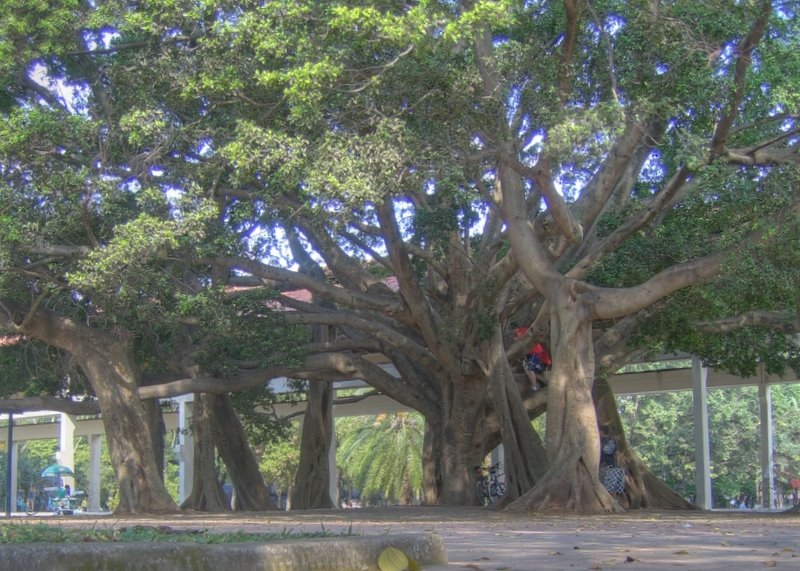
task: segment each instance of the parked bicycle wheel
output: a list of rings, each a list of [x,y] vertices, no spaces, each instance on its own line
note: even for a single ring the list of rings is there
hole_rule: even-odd
[[[505,493],[505,486],[503,483],[496,481],[490,481],[487,492],[488,499],[489,505],[496,503]]]
[[[480,505],[485,506],[488,500],[488,489],[487,485],[489,480],[483,479],[479,479],[476,483],[476,495],[479,501]]]
[[[37,511],[36,506],[36,498],[32,498],[34,499],[28,499],[26,500],[25,509],[25,513],[30,516],[30,515],[34,515]]]
[[[37,492],[33,498],[27,498],[25,511],[27,515],[33,515],[39,512],[49,511],[49,496],[44,492]]]

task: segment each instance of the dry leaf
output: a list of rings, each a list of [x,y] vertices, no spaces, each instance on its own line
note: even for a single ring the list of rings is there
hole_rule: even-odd
[[[381,571],[403,571],[409,566],[409,559],[402,550],[389,546],[380,555],[378,561],[378,566]]]
[[[768,561],[764,562],[764,565],[768,567],[775,567],[777,566],[777,562],[773,560]]]
[[[690,553],[686,550],[680,550],[673,553],[676,555],[687,555]]]
[[[625,563],[630,563],[635,562],[638,560],[630,556],[627,556],[625,560]]]
[[[550,554],[548,555],[561,555],[563,554],[557,551],[552,551],[548,553]]]

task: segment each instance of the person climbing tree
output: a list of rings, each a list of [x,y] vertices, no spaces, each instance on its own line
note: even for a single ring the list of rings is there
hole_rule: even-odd
[[[547,382],[544,376],[545,372],[552,367],[552,359],[547,349],[544,344],[540,342],[535,342],[523,359],[523,367],[534,391],[542,387],[546,386]],[[527,333],[528,328],[523,326],[518,326],[514,328],[515,339],[520,339]]]

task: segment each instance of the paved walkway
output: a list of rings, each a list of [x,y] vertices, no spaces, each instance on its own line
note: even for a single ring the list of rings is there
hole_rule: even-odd
[[[239,530],[251,532],[326,531],[369,535],[417,532],[436,532],[444,538],[450,564],[425,570],[524,571],[596,570],[620,568],[629,571],[701,570],[706,571],[727,571],[775,569],[800,569],[800,516],[772,513],[727,511],[711,512],[666,512],[634,511],[619,515],[597,516],[554,516],[509,514],[477,508],[392,507],[345,510],[323,510],[222,514],[181,514],[176,516],[119,518],[111,515],[101,517],[88,515],[40,519],[48,523],[82,527],[147,525],[166,526],[176,529],[203,529],[229,532]]]

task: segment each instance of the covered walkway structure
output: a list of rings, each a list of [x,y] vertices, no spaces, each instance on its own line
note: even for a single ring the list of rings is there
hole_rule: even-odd
[[[661,360],[661,369],[619,373],[610,378],[610,385],[616,396],[686,390],[693,390],[696,462],[696,505],[704,510],[712,508],[707,400],[708,390],[712,388],[751,386],[758,386],[760,407],[760,455],[763,508],[775,508],[776,502],[773,469],[773,428],[770,386],[774,384],[799,382],[796,376],[785,378],[769,375],[762,368],[755,377],[742,378],[724,372],[703,367],[697,358],[686,357]],[[27,423],[0,431],[0,443],[11,441],[11,462],[8,486],[11,499],[17,496],[17,461],[20,442],[39,439],[60,439],[60,449],[57,460],[72,467],[75,438],[86,437],[90,448],[90,463],[87,475],[89,511],[100,511],[100,452],[104,432],[102,422],[99,418],[77,420],[68,414],[39,412],[34,414],[14,415],[13,419],[37,417],[45,422]],[[175,450],[180,470],[179,503],[191,492],[193,457],[193,443],[190,428],[192,394],[172,400],[176,410],[163,414],[167,430],[178,430],[178,443]],[[355,416],[409,410],[385,395],[375,394],[355,401],[334,405],[334,416]],[[287,404],[276,406],[277,415],[282,417],[302,413],[304,404]],[[335,384],[338,389],[349,389],[368,386],[360,381],[346,381]],[[280,393],[280,381],[273,381],[273,389]],[[9,414],[0,416],[7,426]],[[332,493],[336,488],[336,482],[331,482]],[[387,371],[397,374],[389,365]]]

